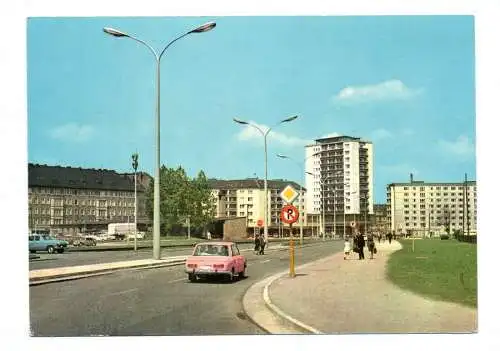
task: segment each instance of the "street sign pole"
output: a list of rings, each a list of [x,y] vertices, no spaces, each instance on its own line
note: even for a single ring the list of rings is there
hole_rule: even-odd
[[[288,204],[282,208],[280,215],[281,221],[285,223],[289,224],[289,233],[290,237],[289,248],[289,276],[294,279],[295,275],[295,252],[293,236],[293,223],[297,222],[300,216],[299,211],[294,205]]]
[[[289,224],[290,236],[290,251],[289,249],[290,255],[290,264],[289,262],[290,267],[289,276],[292,278],[296,277],[295,276],[295,254],[294,243],[292,233],[292,223]]]

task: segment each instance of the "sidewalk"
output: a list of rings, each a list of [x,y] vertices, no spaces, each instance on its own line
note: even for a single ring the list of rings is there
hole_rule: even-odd
[[[357,254],[344,262],[342,252],[297,269],[295,278],[289,278],[287,274],[273,281],[268,289],[268,301],[291,318],[302,322],[312,330],[328,334],[343,333],[442,333],[477,332],[477,310],[448,302],[434,301],[401,289],[385,278],[385,265],[391,253],[401,248],[399,242],[386,243],[377,244],[378,253],[373,260],[369,259],[365,248],[365,260],[358,260]]]

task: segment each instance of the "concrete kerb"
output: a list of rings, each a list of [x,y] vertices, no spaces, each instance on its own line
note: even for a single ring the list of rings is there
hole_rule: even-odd
[[[30,286],[34,285],[38,285],[80,279],[92,277],[101,275],[110,274],[117,271],[136,270],[166,267],[180,265],[184,264],[185,259],[176,260],[165,262],[160,262],[148,263],[139,265],[131,266],[120,267],[106,268],[95,270],[73,273],[55,274],[50,276],[30,278],[29,283]]]
[[[243,309],[248,318],[262,329],[271,334],[299,334],[302,332],[313,334],[324,334],[324,333],[290,316],[273,304],[269,294],[269,286],[277,280],[285,275],[289,274],[289,270],[285,270],[265,278],[258,282],[253,284],[245,293],[243,299]],[[258,291],[266,309],[292,326],[291,328],[285,325],[277,326],[276,320],[269,316],[265,316],[265,311],[260,310],[256,311],[256,308],[252,306],[248,303],[250,299],[246,296],[255,295]],[[336,255],[344,253],[337,253],[296,267],[296,270],[304,269],[313,264],[327,260]]]
[[[266,307],[274,313],[295,327],[308,333],[315,334],[325,334],[325,333],[294,318],[283,311],[274,304],[272,302],[269,292],[269,287],[276,281],[289,273],[289,270],[285,270],[281,272],[264,279],[265,283],[262,292],[262,298],[264,301]],[[296,270],[307,268],[308,266],[330,260],[333,256],[343,255],[343,252],[339,252],[332,255],[313,261],[307,263],[297,267]],[[268,331],[265,325],[261,325],[258,321],[253,320],[253,322],[263,329]],[[402,249],[402,245],[396,241],[397,245],[395,251]],[[264,281],[260,281],[250,287],[247,292],[255,286],[256,287]]]

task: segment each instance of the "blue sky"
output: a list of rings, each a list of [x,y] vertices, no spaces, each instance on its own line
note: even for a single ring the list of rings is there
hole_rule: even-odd
[[[351,135],[374,141],[375,202],[385,202],[385,184],[392,182],[408,181],[410,171],[421,181],[461,181],[466,171],[470,179],[475,179],[474,17],[470,16],[414,16],[324,17],[267,17],[31,18],[27,23],[28,81],[28,158],[30,162],[131,171],[131,153],[138,151],[140,168],[152,174],[154,158],[155,66],[151,52],[131,39],[110,37],[101,31],[104,26],[114,27],[143,39],[159,50],[173,38],[209,20],[216,20],[217,26],[212,32],[191,35],[175,43],[162,60],[161,98],[162,106],[161,124],[162,162],[170,166],[183,165],[191,176],[202,168],[209,177],[227,178],[263,177],[263,140],[255,131],[231,122],[234,116],[268,127],[291,115],[300,115],[299,119],[275,128],[269,138],[269,177],[301,181],[301,170],[292,163],[275,157],[276,152],[292,156],[300,163],[304,157],[304,145],[319,137],[332,134]]]

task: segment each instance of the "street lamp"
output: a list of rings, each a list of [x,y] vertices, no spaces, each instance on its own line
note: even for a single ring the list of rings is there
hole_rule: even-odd
[[[135,231],[134,238],[134,251],[137,251],[137,198],[137,178],[138,158],[139,154],[135,153],[133,154],[132,155],[132,166],[134,170],[134,233]]]
[[[159,260],[160,258],[160,62],[162,57],[165,52],[173,43],[190,34],[207,32],[215,28],[216,24],[215,22],[209,22],[198,27],[179,36],[168,43],[159,54],[154,48],[142,40],[116,29],[108,27],[103,28],[103,31],[108,34],[118,38],[124,37],[129,38],[142,44],[148,48],[154,55],[156,62],[156,118],[155,122],[156,130],[156,143],[155,148],[156,154],[154,186],[153,237],[153,258]]]
[[[265,173],[264,183],[265,203],[265,207],[264,230],[264,237],[266,242],[268,242],[268,192],[267,183],[268,177],[267,154],[267,137],[272,129],[280,124],[290,122],[298,118],[298,116],[296,115],[282,120],[273,126],[269,128],[264,132],[260,127],[253,123],[242,120],[236,118],[232,118],[234,122],[239,124],[251,126],[259,131],[262,135],[264,139]]]
[[[327,177],[323,180],[320,179],[319,181],[321,186],[321,193],[322,217],[322,222],[321,226],[322,234],[322,239],[325,240],[325,228],[326,230],[325,221],[325,211],[324,202],[325,204],[324,195],[324,185],[326,184],[326,180],[327,180],[334,177],[331,176],[329,177]],[[314,174],[310,172],[307,171],[304,173],[314,176]]]
[[[300,218],[301,216],[300,225],[300,243],[302,246],[303,242],[303,225],[304,217],[303,219],[304,206],[302,200],[302,194],[304,189],[302,185],[298,185],[300,186],[299,200]],[[304,185],[305,183],[305,166],[302,166],[292,158],[286,155],[280,154],[275,155],[279,158],[284,159],[288,159],[291,161],[301,169],[303,180]],[[304,165],[306,160],[312,157],[319,155],[322,152],[317,152],[309,156],[304,159]]]

